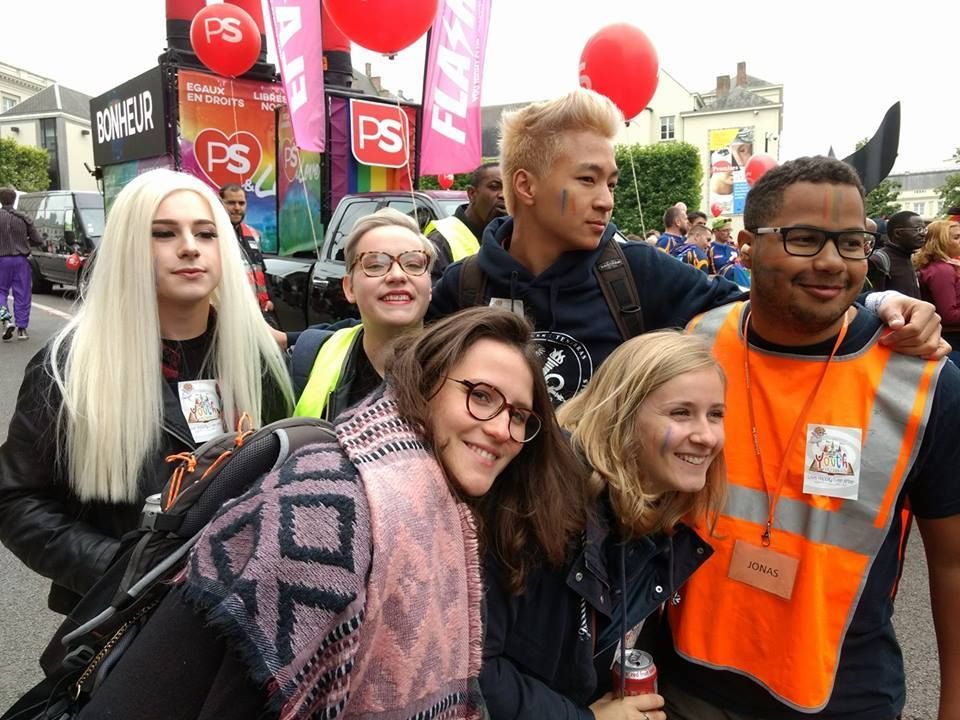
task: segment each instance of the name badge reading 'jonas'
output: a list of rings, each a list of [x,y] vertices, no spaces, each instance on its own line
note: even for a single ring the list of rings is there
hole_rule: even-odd
[[[861,428],[842,427],[816,424],[808,424],[807,429],[803,492],[808,494],[855,500],[858,496],[862,438]]]
[[[776,595],[788,600],[792,597],[793,588],[799,563],[799,559],[738,539],[735,544],[728,575],[732,579]]]

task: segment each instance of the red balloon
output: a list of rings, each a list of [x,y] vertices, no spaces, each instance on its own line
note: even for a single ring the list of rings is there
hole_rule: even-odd
[[[324,5],[330,17],[340,30],[355,43],[376,52],[392,55],[412,44],[432,27],[438,8],[438,0],[324,0]]]
[[[747,184],[751,187],[769,170],[777,166],[778,163],[776,159],[768,155],[760,153],[752,156],[747,162],[744,169],[744,173]]]
[[[640,29],[625,23],[619,23],[603,27],[587,41],[580,58],[580,85],[604,95],[613,101],[620,109],[628,121],[645,109],[655,93],[658,83],[659,64],[656,50],[647,36]]]
[[[75,252],[66,258],[65,263],[68,270],[74,271],[79,270],[83,263],[83,262],[79,255]]]
[[[713,203],[710,208],[711,213],[714,217],[718,217],[723,213],[723,208],[721,204],[717,203]]]
[[[451,188],[453,184],[455,179],[453,174],[442,174],[437,176],[438,183],[442,189],[447,190]]]
[[[248,12],[235,5],[225,3],[213,5],[208,5],[199,11],[192,20],[190,34],[192,48],[200,61],[216,74],[229,77],[236,77],[242,75],[252,67],[257,60],[261,49],[260,31],[255,21]]]

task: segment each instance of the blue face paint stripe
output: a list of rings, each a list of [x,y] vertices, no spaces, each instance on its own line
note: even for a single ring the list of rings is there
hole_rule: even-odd
[[[666,430],[663,440],[661,448],[661,455],[666,456],[670,442],[671,434],[671,429],[668,427]]]

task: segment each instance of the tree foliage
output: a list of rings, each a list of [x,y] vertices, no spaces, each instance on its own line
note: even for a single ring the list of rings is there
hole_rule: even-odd
[[[943,206],[944,212],[948,211],[953,208],[960,208],[960,172],[947,176],[943,185],[938,190],[938,195],[943,201]],[[958,147],[952,157],[955,162],[960,163],[960,147]]]
[[[662,219],[664,212],[679,201],[683,201],[691,210],[700,207],[703,172],[700,155],[696,147],[683,141],[650,145],[616,146],[616,160],[620,173],[620,180],[615,193],[614,221],[622,232],[639,234],[652,228],[663,230]],[[638,193],[643,214],[643,224],[637,202]],[[634,183],[634,167],[636,171],[636,189]]]
[[[0,139],[0,186],[12,186],[22,192],[31,192],[45,190],[49,187],[50,181],[48,172],[49,160],[48,154],[45,150],[19,144],[14,139]]]
[[[865,206],[866,216],[872,218],[887,218],[902,209],[897,201],[902,187],[900,183],[889,179],[885,179],[865,197]]]

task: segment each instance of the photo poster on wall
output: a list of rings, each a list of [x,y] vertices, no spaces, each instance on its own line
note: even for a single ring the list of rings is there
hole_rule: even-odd
[[[105,213],[108,215],[114,201],[121,190],[132,180],[139,175],[154,169],[174,169],[174,159],[170,154],[156,157],[129,161],[124,163],[102,166],[102,176]]]
[[[754,127],[744,127],[709,130],[708,135],[708,147],[710,159],[709,178],[709,208],[719,204],[724,215],[742,215],[748,189],[744,169],[754,151]]]
[[[295,141],[292,120],[286,105],[277,108],[277,155],[279,163],[277,204],[278,210],[278,247],[272,250],[262,249],[285,256],[300,252],[315,253],[323,242],[325,229],[321,221],[321,203],[323,195],[322,174],[323,155],[317,152],[307,151],[298,147]]]
[[[262,251],[269,253],[277,252],[278,244],[277,233],[276,108],[286,102],[280,84],[245,80],[235,80],[194,71],[180,70],[178,75],[181,169],[202,179],[216,191],[225,184],[236,183],[245,189],[247,204],[245,222],[260,233]]]

